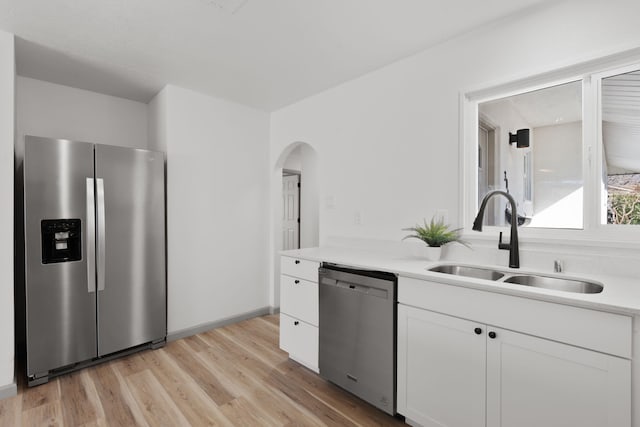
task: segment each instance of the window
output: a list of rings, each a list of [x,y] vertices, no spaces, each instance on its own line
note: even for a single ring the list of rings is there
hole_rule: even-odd
[[[621,225],[640,225],[640,69],[624,73],[601,78],[601,136],[604,155],[603,160],[604,174],[606,181],[604,186],[606,194],[606,223]]]
[[[634,64],[622,54],[494,87],[466,93],[462,95],[464,117],[461,143],[463,147],[463,221],[469,231],[483,195],[494,189],[506,190],[516,199],[518,219],[523,235],[554,238],[584,238],[638,241],[640,226],[640,58],[635,53]],[[480,129],[485,121],[492,122],[495,146],[489,158],[479,159]],[[487,217],[486,225],[505,226],[511,221],[511,213],[505,210],[506,202],[493,202],[494,217]],[[478,161],[482,161],[485,176],[496,177],[493,187],[479,180]]]
[[[562,228],[579,229],[583,227],[582,108],[582,81],[575,81],[478,102],[478,117],[492,122],[497,128],[496,150],[497,155],[493,162],[494,170],[484,172],[490,176],[498,173],[503,176],[501,185],[497,187],[509,193],[516,202],[520,225],[527,227]],[[511,222],[511,213],[505,199],[495,197],[490,201],[498,215],[494,218],[488,217],[488,225],[505,225]],[[481,199],[491,189],[478,180],[478,194]],[[483,141],[479,138],[477,146],[482,147]],[[532,169],[534,157],[536,169]],[[533,193],[535,184],[535,198]]]

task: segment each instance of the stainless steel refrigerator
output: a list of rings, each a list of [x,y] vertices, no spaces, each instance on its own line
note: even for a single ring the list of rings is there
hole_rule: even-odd
[[[66,140],[25,136],[24,175],[24,198],[25,274],[26,368],[29,385],[41,384],[57,374],[98,362],[126,350],[163,345],[166,338],[165,196],[164,153]]]

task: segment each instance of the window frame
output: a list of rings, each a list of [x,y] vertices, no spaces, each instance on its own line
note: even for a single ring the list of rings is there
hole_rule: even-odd
[[[606,223],[606,188],[603,179],[605,157],[602,136],[601,79],[640,69],[640,48],[600,58],[499,84],[466,90],[460,93],[460,167],[462,178],[460,182],[460,219],[465,237],[476,239],[493,239],[497,231],[503,231],[505,227],[485,226],[486,233],[472,232],[471,227],[476,214],[478,195],[477,172],[478,104],[484,102],[576,81],[582,81],[582,133],[583,229],[537,228],[519,227],[519,236],[534,242],[560,241],[585,243],[592,242],[594,246],[614,244],[629,247],[640,247],[640,225],[619,225]]]
[[[599,161],[596,164],[596,173],[602,182],[600,186],[599,203],[600,214],[597,220],[600,227],[605,229],[616,230],[614,233],[622,233],[627,232],[632,229],[640,229],[640,225],[618,224],[607,224],[606,215],[607,195],[608,195],[604,181],[606,176],[604,165],[606,160],[605,158],[603,136],[602,121],[602,80],[614,76],[634,71],[640,71],[640,61],[616,68],[612,68],[592,74],[592,82],[597,100],[596,123],[597,153]]]
[[[524,153],[523,160],[524,181],[523,202],[525,203],[529,203],[533,204],[534,200],[534,181],[532,172],[534,168],[533,163],[533,154],[532,147],[525,149],[528,150]]]

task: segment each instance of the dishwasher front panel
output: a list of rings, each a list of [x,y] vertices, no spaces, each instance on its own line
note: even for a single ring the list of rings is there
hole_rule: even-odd
[[[320,309],[319,318],[319,372],[322,377],[349,391],[391,415],[395,415],[396,361],[396,289],[397,279],[393,274],[342,270],[334,270],[329,267],[324,267],[320,269],[319,286]]]

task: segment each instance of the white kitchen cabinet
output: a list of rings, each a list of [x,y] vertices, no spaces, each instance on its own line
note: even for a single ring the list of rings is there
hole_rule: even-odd
[[[297,258],[282,256],[281,259],[281,274],[289,276],[303,279],[317,283],[318,279],[318,274],[319,262]]]
[[[280,308],[282,312],[317,327],[319,320],[319,308],[318,285],[318,281],[310,281],[299,278],[281,275],[281,297]]]
[[[597,352],[490,326],[487,330],[490,335],[487,341],[487,427],[537,427],[542,426],[619,427],[631,425],[631,361]]]
[[[318,284],[318,269],[320,265],[318,262],[283,256],[281,260],[280,319],[280,348],[289,353],[289,357],[318,373],[318,311],[319,307]]]
[[[430,427],[464,427],[471,426],[504,427],[574,426],[589,427],[619,427],[631,425],[631,364],[630,360],[504,329],[400,304],[398,311],[398,412],[415,423]]]
[[[426,427],[454,426],[477,427],[485,426],[485,386],[486,342],[483,328],[478,335],[475,329],[482,328],[480,324],[461,319],[403,305],[398,305],[397,387],[397,411],[407,418]]]
[[[318,327],[314,326],[285,314],[281,312],[280,317],[280,347],[289,354],[290,358],[302,364],[312,370],[318,373]]]

